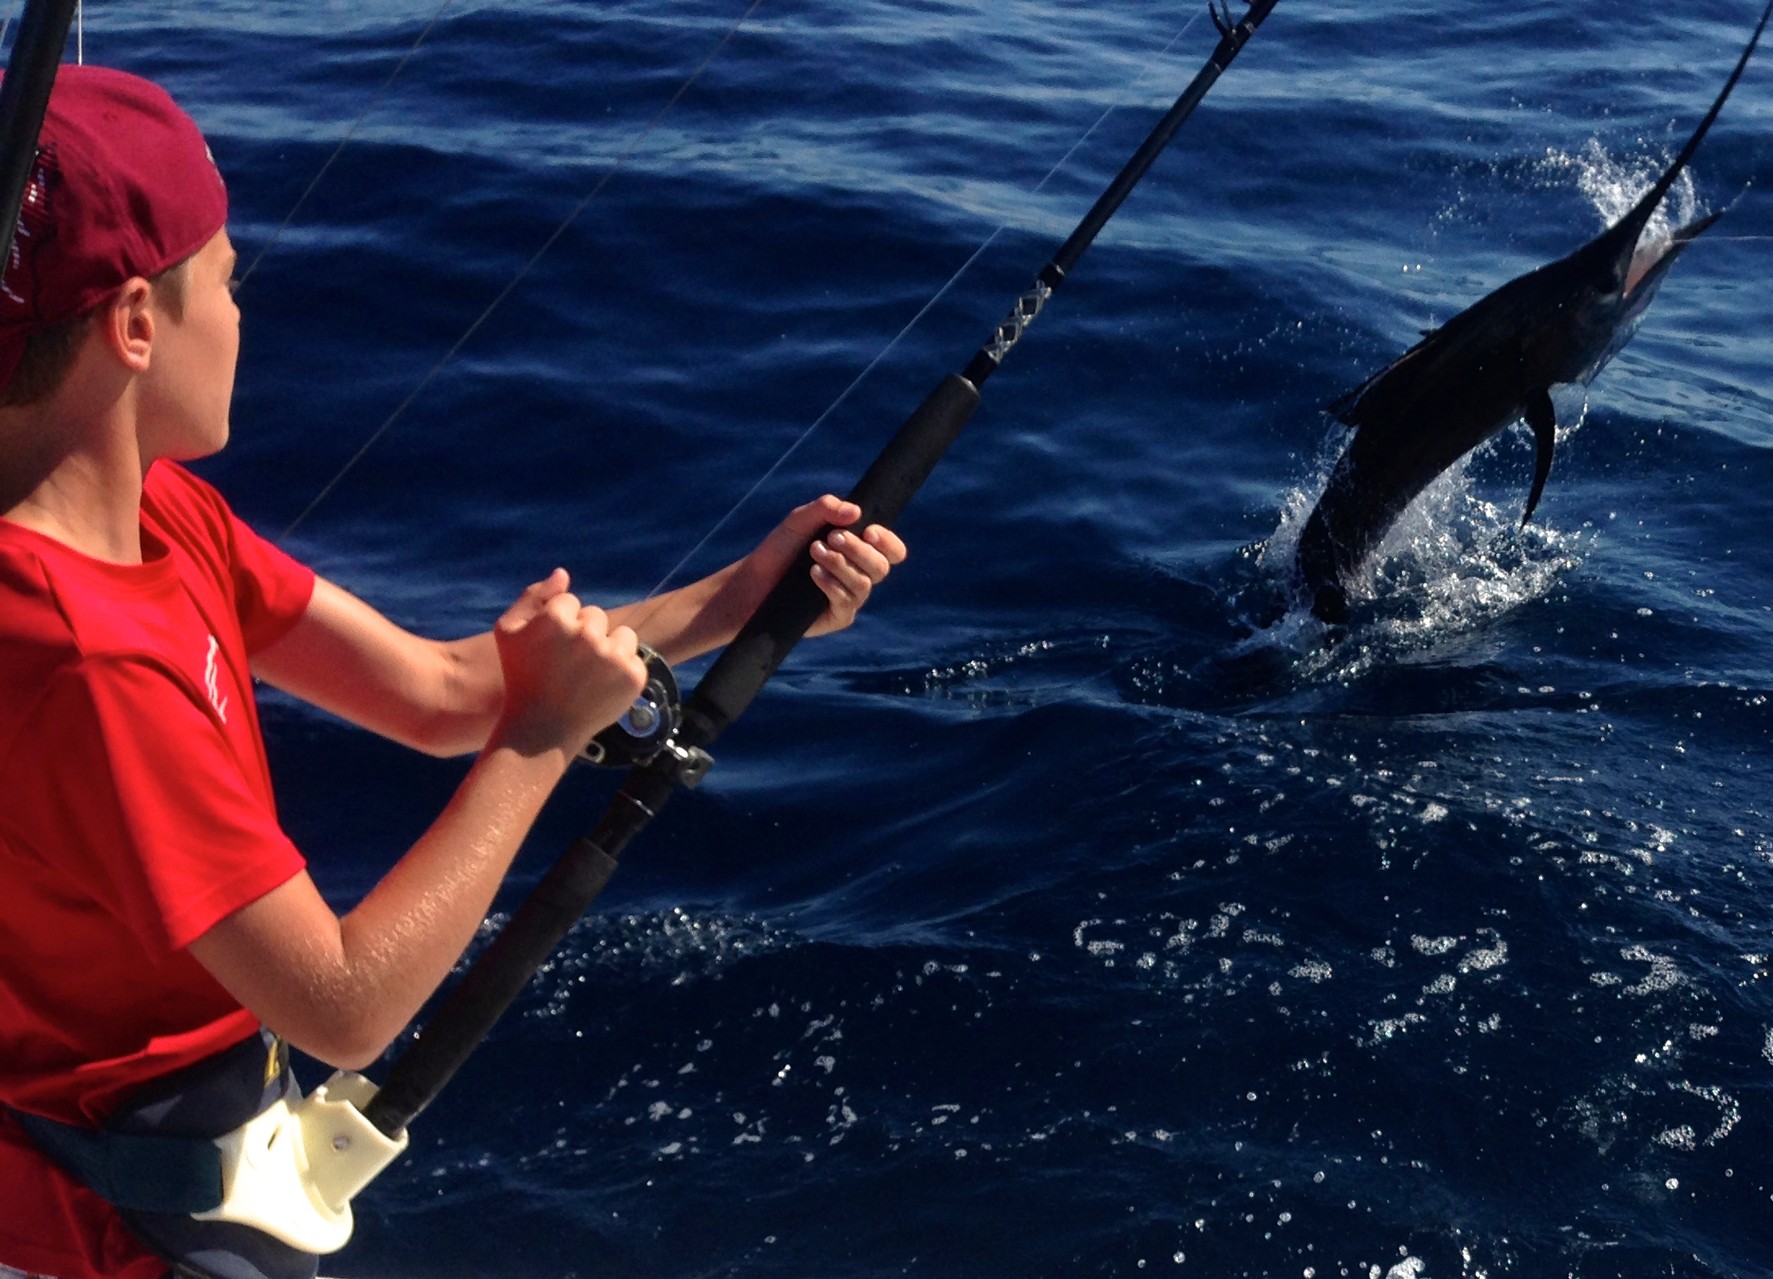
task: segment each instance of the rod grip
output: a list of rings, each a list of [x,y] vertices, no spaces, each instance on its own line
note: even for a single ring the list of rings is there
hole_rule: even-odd
[[[691,746],[706,748],[745,708],[825,609],[825,596],[804,571],[789,570],[702,679],[684,708],[680,741]],[[863,509],[857,527],[893,521],[910,501],[970,419],[980,400],[978,389],[959,374],[949,374],[912,413],[847,496]]]
[[[538,884],[488,948],[469,968],[416,1040],[399,1055],[386,1080],[364,1110],[365,1118],[385,1135],[396,1139],[416,1116],[431,1103],[549,957],[617,869],[617,859],[592,836],[579,839]]]

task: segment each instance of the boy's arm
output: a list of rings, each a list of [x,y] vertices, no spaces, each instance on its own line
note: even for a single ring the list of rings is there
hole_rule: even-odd
[[[824,527],[833,525],[833,532],[810,545],[810,574],[828,600],[827,610],[806,633],[813,637],[849,627],[877,584],[907,556],[904,542],[888,528],[874,524],[858,532],[853,527],[862,514],[855,504],[827,495],[794,509],[752,552],[724,569],[679,590],[611,610],[611,619],[633,627],[642,640],[673,665],[729,643],[780,579],[808,562],[806,544]]]
[[[323,578],[317,578],[307,610],[285,635],[253,657],[254,673],[278,688],[388,738],[436,756],[458,755],[480,749],[487,741],[503,705],[504,689],[497,648],[491,631],[453,641],[430,640],[403,629],[367,603]]]
[[[254,673],[280,689],[389,738],[436,756],[460,755],[482,748],[498,717],[504,694],[497,649],[490,631],[455,641],[429,640],[409,632],[339,586],[319,578],[307,611],[283,637],[254,657]],[[902,540],[881,525],[854,532],[860,508],[829,495],[795,509],[746,557],[698,582],[658,597],[610,610],[610,624],[629,626],[669,663],[677,664],[728,643],[783,574],[794,569],[809,538],[829,524],[837,530],[812,546],[810,573],[829,600],[829,608],[807,633],[816,636],[848,627],[876,584],[907,554]]]
[[[301,1050],[336,1067],[359,1070],[376,1060],[441,983],[472,939],[533,821],[567,765],[559,753],[533,755],[491,746],[481,754],[443,814],[355,909],[341,917],[332,911],[305,870],[214,926],[190,944],[189,951],[231,995],[275,1032]]]
[[[191,953],[238,1001],[298,1048],[333,1064],[358,1068],[374,1060],[442,981],[476,932],[510,863],[549,794],[591,735],[623,713],[643,688],[646,676],[633,633],[567,593],[564,572],[528,589],[500,620],[493,639],[507,692],[487,744],[443,813],[354,910],[339,918],[322,899],[305,871],[220,921],[189,945]]]
[[[527,590],[490,633],[454,642],[424,641],[331,583],[318,580],[308,610],[289,633],[255,657],[255,671],[275,685],[397,740],[440,754],[485,747],[443,813],[358,906],[341,918],[325,903],[305,871],[224,919],[191,944],[191,952],[236,999],[298,1048],[332,1064],[359,1068],[373,1061],[436,989],[471,940],[530,827],[566,768],[591,735],[626,711],[646,682],[630,621],[671,660],[681,660],[728,641],[820,527],[853,525],[861,512],[829,496],[797,509],[748,557],[690,587],[610,614],[578,605],[561,570]],[[873,587],[906,554],[900,539],[882,527],[820,542],[812,552],[812,572],[831,605],[810,634],[847,626]]]

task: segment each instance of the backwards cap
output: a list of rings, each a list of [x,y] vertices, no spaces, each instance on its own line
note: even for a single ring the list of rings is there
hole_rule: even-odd
[[[133,276],[151,277],[195,254],[226,224],[227,190],[198,128],[164,90],[132,74],[100,67],[67,64],[59,69],[49,102],[16,232],[0,276],[0,387],[11,379],[31,334],[80,315],[104,301]]]

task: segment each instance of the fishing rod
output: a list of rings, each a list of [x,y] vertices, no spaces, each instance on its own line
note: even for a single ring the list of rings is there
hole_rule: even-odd
[[[8,255],[0,271],[10,264],[13,241],[37,152],[37,143],[53,85],[79,0],[27,0],[19,25],[19,30],[0,85],[0,243]]]
[[[637,735],[656,741],[648,756],[632,766],[598,826],[568,848],[467,971],[417,1038],[394,1062],[384,1083],[360,1110],[377,1131],[393,1139],[434,1099],[549,957],[615,872],[619,855],[680,787],[694,788],[713,761],[706,750],[743,711],[826,607],[825,597],[807,575],[792,570],[785,574],[678,710],[664,697],[643,703],[662,720],[640,726]],[[993,374],[1174,135],[1278,1],[1251,0],[1243,17],[1234,22],[1228,0],[1208,0],[1220,40],[1206,63],[961,374],[947,375],[901,426],[848,496],[863,510],[856,527],[890,522],[902,511],[970,420],[984,382]]]

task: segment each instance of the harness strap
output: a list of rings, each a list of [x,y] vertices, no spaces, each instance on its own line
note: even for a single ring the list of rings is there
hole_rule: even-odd
[[[215,1138],[233,1132],[283,1098],[299,1094],[283,1043],[264,1029],[232,1047],[141,1089],[97,1131],[0,1106],[52,1161],[118,1209],[131,1231],[150,1249],[173,1266],[175,1274],[203,1279],[314,1279],[318,1259],[246,1225],[195,1218],[223,1206],[226,1157]]]
[[[90,1130],[14,1109],[12,1115],[36,1144],[60,1166],[112,1205],[131,1211],[188,1215],[215,1209],[222,1201],[222,1153],[213,1141],[196,1138]]]

